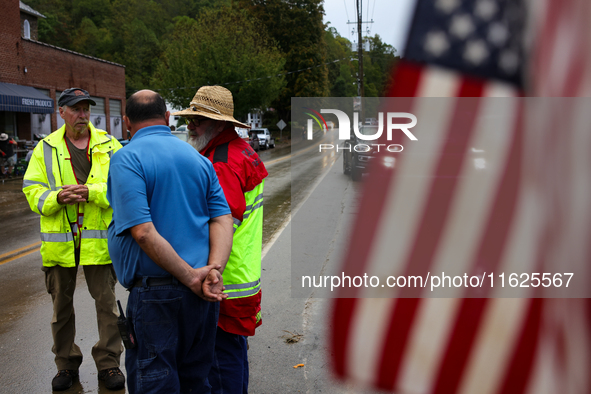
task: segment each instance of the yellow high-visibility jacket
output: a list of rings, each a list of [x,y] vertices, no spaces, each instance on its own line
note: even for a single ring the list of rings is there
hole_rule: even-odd
[[[39,142],[35,149],[24,177],[23,191],[33,212],[40,213],[41,238],[42,242],[41,253],[44,266],[49,267],[59,265],[65,267],[75,267],[75,246],[80,244],[80,265],[102,265],[111,263],[107,245],[107,229],[112,219],[112,210],[106,196],[109,165],[112,154],[121,148],[121,144],[103,130],[97,129],[89,122],[90,137],[88,153],[91,158],[91,169],[86,183],[89,193],[87,202],[71,205],[62,205],[58,203],[57,196],[63,185],[77,184],[65,139],[65,125]],[[83,224],[78,228],[78,212],[83,213]],[[73,229],[78,229],[78,235],[74,238]]]

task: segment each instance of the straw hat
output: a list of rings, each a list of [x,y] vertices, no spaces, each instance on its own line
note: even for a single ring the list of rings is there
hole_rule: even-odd
[[[186,117],[201,116],[216,120],[232,122],[235,126],[249,128],[250,126],[237,121],[233,116],[234,107],[232,93],[227,89],[221,86],[203,86],[198,90],[190,104],[190,108],[173,113],[173,115]]]

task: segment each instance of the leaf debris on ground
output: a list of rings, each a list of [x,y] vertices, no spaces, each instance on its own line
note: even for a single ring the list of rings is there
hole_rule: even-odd
[[[299,342],[303,335],[296,332],[291,332],[286,330],[282,330],[285,332],[289,334],[290,335],[284,335],[282,336],[287,344],[291,344]]]

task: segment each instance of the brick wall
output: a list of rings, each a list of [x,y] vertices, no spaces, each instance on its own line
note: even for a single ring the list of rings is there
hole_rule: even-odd
[[[93,96],[125,101],[125,69],[120,66],[88,57],[35,41],[21,39],[23,59],[28,71],[18,84],[23,84],[50,90],[50,95],[57,103],[56,90],[61,91],[71,87],[78,87],[86,90]],[[55,123],[52,115],[52,129],[57,128],[57,118]],[[107,120],[110,115],[108,105],[106,110]]]
[[[0,62],[0,82],[11,83],[50,90],[50,97],[57,103],[56,91],[62,91],[71,87],[77,87],[85,89],[93,96],[105,98],[108,105],[108,99],[121,100],[123,114],[125,107],[125,68],[120,65],[87,56],[36,41],[21,38],[21,19],[18,0],[0,0]],[[57,120],[55,112],[51,117],[51,125],[53,131],[57,128]],[[107,120],[109,118],[109,109],[107,104],[106,109]],[[110,124],[106,122],[106,128],[109,132]]]
[[[22,52],[20,43],[21,39],[20,15],[19,0],[0,0],[0,82],[8,82],[17,80],[22,73],[20,57]]]

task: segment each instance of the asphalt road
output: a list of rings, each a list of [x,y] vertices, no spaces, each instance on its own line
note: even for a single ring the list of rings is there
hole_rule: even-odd
[[[342,174],[342,158],[335,152],[318,153],[318,144],[321,138],[331,141],[336,137],[336,130],[311,143],[297,142],[291,148],[279,148],[259,153],[270,174],[265,185],[263,271],[263,324],[250,340],[250,393],[360,393],[361,389],[343,386],[332,381],[328,362],[326,337],[330,318],[330,302],[317,291],[297,289],[300,275],[315,275],[335,269],[340,260],[340,253],[347,240],[348,229],[355,212],[360,185]],[[49,326],[51,315],[51,299],[45,290],[40,257],[35,245],[38,240],[38,216],[13,207],[12,214],[0,216],[0,362],[0,393],[49,393],[51,380],[55,373]],[[80,370],[80,381],[65,393],[112,393],[99,383],[90,350],[98,338],[93,301],[87,291],[83,275],[80,269],[75,300],[77,319],[77,342],[86,356]],[[118,284],[116,293],[125,305],[126,291]],[[1,257],[23,247],[26,252],[16,252],[12,258]],[[294,267],[293,260],[306,262]],[[292,368],[302,363],[304,367]]]

